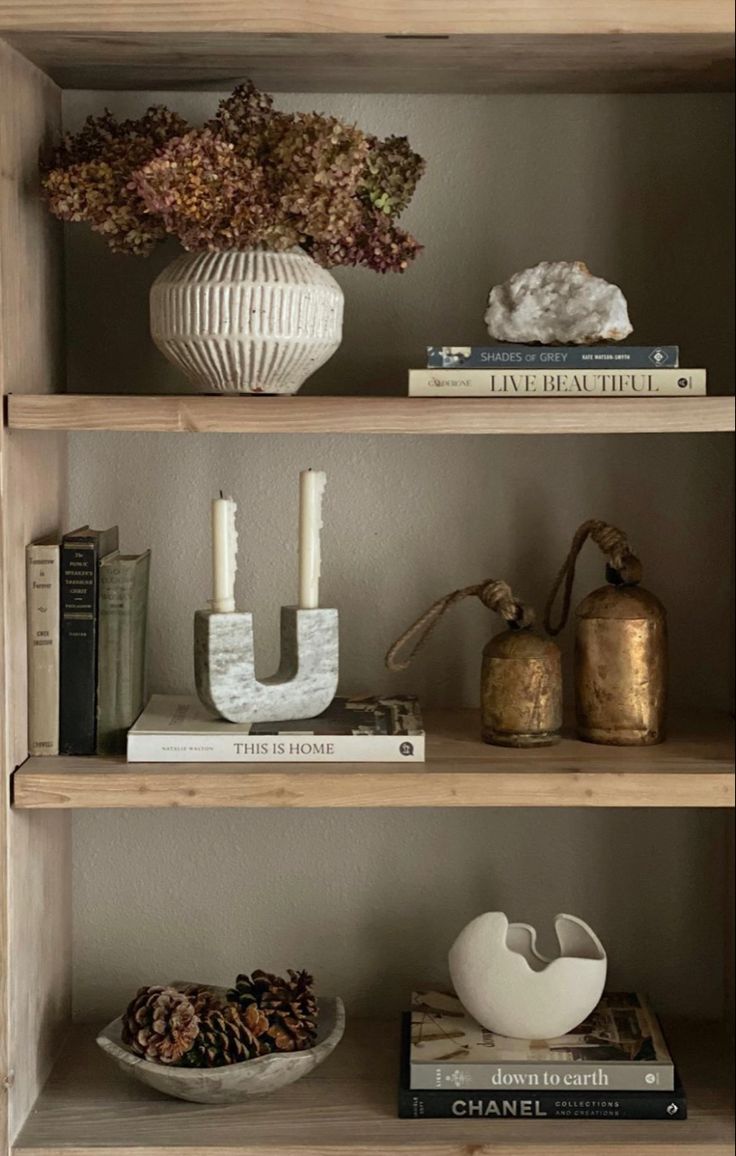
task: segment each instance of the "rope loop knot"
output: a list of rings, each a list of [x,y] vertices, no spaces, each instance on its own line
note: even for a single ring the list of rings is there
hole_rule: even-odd
[[[491,579],[474,587],[468,588],[468,592],[476,595],[479,599],[488,609],[497,613],[508,623],[520,629],[531,626],[535,619],[534,611],[531,607],[527,607],[516,598],[510,586],[503,580]]]
[[[496,579],[488,579],[483,582],[455,590],[436,601],[392,644],[384,660],[388,669],[394,672],[405,670],[426,643],[440,619],[450,607],[467,597],[476,596],[487,608],[500,614],[513,629],[524,629],[532,625],[535,618],[534,611],[519,601],[505,581]],[[415,642],[406,660],[398,658],[400,653],[409,642]]]
[[[575,533],[567,556],[555,580],[545,607],[544,629],[553,637],[563,629],[568,620],[577,559],[589,536],[607,557],[607,579],[615,585],[635,585],[641,581],[642,567],[640,560],[631,551],[625,532],[601,520],[591,519],[581,524]],[[562,609],[557,624],[552,624],[552,614],[555,602],[564,582]]]

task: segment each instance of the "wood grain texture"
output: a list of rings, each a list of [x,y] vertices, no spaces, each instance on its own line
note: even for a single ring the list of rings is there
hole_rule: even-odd
[[[25,587],[25,544],[33,538],[59,528],[65,496],[65,438],[52,433],[11,433],[0,430],[0,612],[4,661],[0,710],[3,806],[0,821],[1,930],[2,1045],[3,1108],[8,1107],[0,1135],[0,1153],[25,1118],[46,1077],[68,1023],[70,998],[69,817],[50,815],[47,822],[10,812],[8,799],[12,770],[27,754]],[[32,373],[36,388],[58,388],[63,362],[60,353],[60,250],[61,234],[39,199],[37,174],[39,149],[50,134],[59,132],[60,91],[22,57],[0,42],[0,393],[24,391]]]
[[[690,1118],[679,1122],[589,1121],[401,1121],[395,1118],[398,1071],[398,1023],[348,1020],[346,1036],[334,1055],[307,1078],[273,1095],[227,1109],[174,1102],[128,1079],[96,1051],[93,1028],[79,1026],[13,1150],[23,1156],[209,1156],[419,1156],[517,1156],[560,1156],[619,1153],[629,1156],[674,1156],[704,1152],[711,1156],[733,1156],[728,1051],[715,1025],[666,1025],[670,1042],[687,1088]]]
[[[38,176],[38,150],[58,131],[60,122],[60,91],[22,57],[0,42],[0,113],[2,117],[0,207],[0,394],[22,395],[31,381],[41,394],[60,388],[63,368],[61,333],[61,231],[40,200]],[[11,434],[1,429],[2,479],[3,594],[6,612],[5,642],[7,671],[12,673],[6,684],[8,728],[5,751],[11,768],[27,755],[25,588],[25,546],[33,537],[57,530],[60,500],[57,492],[65,486],[65,439],[52,435]]]
[[[351,0],[225,0],[71,0],[0,0],[0,28],[108,32],[162,31],[167,33],[207,31],[265,33],[369,33],[403,35],[434,35],[452,33],[522,34],[605,33],[666,33],[729,32],[733,27],[733,9],[728,0],[570,0],[563,5],[543,0],[459,0],[406,0],[399,6],[392,0],[377,0],[369,5]]]
[[[734,87],[733,36],[726,32],[642,33],[527,34],[515,32],[476,35],[462,34],[426,39],[368,33],[270,33],[209,30],[205,32],[25,31],[7,34],[11,43],[63,87],[101,90],[203,88],[229,87],[246,76],[268,91],[455,93],[565,92],[571,93],[715,91]]]
[[[8,419],[11,429],[42,430],[106,430],[154,432],[480,434],[709,432],[734,430],[734,397],[670,398],[520,398],[456,399],[392,397],[328,397],[142,396],[57,394],[53,395],[17,395],[8,399]]]
[[[71,934],[71,818],[68,814],[19,812],[12,815],[10,833],[11,862],[9,899],[11,916],[10,931],[9,999],[11,1032],[11,1068],[14,1074],[10,1097],[10,1133],[11,1139],[24,1122],[58,1055],[59,1049],[67,1034],[70,1020],[72,955]]]
[[[619,748],[590,745],[568,737],[556,746],[528,751],[491,747],[477,740],[479,725],[475,711],[457,711],[427,715],[427,762],[408,770],[401,764],[160,764],[128,764],[122,759],[84,758],[32,758],[15,774],[14,795],[16,808],[177,807],[396,807],[701,806],[728,807],[734,805],[733,729],[729,720],[704,720],[679,730],[664,744],[647,748]]]

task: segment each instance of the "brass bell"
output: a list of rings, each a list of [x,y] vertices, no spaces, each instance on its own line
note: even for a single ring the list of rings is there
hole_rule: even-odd
[[[507,629],[490,640],[484,648],[481,672],[481,691],[482,737],[485,742],[501,746],[526,747],[550,745],[559,741],[562,718],[562,684],[560,651],[555,643],[543,638],[531,629],[534,618],[533,611],[515,598],[509,586],[501,580],[490,580],[457,590],[436,601],[391,647],[386,657],[386,666],[393,671],[405,670],[449,606],[468,596],[476,596],[489,608],[499,613],[507,621]],[[407,660],[399,661],[398,652],[409,642],[417,640]]]
[[[562,722],[562,679],[560,650],[557,645],[529,628],[519,629],[512,626],[489,640],[483,651],[481,682],[482,737],[485,742],[497,745],[523,748],[551,745],[559,741]]]
[[[652,745],[664,740],[667,691],[667,629],[665,609],[656,596],[639,585],[642,570],[639,560],[631,553],[625,534],[602,522],[590,521],[580,527],[549,599],[545,623],[550,633],[557,634],[567,619],[577,554],[589,535],[608,556],[607,576],[609,584],[595,590],[582,600],[576,611],[575,650],[575,704],[578,735],[584,740],[607,745]],[[550,612],[563,578],[565,582],[565,599],[560,623],[553,628],[550,622]]]

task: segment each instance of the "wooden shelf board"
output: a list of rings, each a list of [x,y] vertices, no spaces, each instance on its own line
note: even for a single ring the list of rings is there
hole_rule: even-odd
[[[587,744],[568,737],[554,747],[525,751],[488,746],[477,739],[479,720],[473,710],[428,714],[427,762],[409,767],[404,764],[127,764],[124,759],[89,757],[29,758],[14,774],[14,806],[22,809],[196,807],[488,807],[734,806],[733,725],[727,717],[676,726],[666,744],[644,748],[620,748]]]
[[[734,397],[716,396],[697,398],[489,398],[462,399],[391,397],[284,397],[105,395],[15,395],[9,397],[7,418],[10,429],[169,432],[430,434],[545,434],[689,432],[733,431],[734,427]]]
[[[38,30],[1,15],[6,5],[0,3],[0,21],[11,44],[51,76],[62,88],[127,89],[228,88],[246,76],[269,91],[466,93],[563,92],[567,93],[713,91],[734,88],[733,38],[725,20],[704,18],[692,28],[648,20],[646,13],[640,21],[599,20],[589,6],[590,19],[576,19],[567,6],[558,6],[554,19],[515,19],[513,6],[506,5],[505,19],[485,19],[482,12],[467,20],[446,4],[434,19],[407,16],[404,5],[380,16],[371,5],[361,9],[347,31],[339,27],[340,15],[311,18],[312,5],[299,7],[307,19],[291,20],[288,31],[278,21],[235,19],[231,30],[207,11],[205,32],[174,20],[165,30],[149,24],[145,31],[133,31],[116,20],[111,30],[72,29],[62,20],[48,20],[52,30]],[[23,12],[35,5],[14,5]],[[106,6],[116,15],[120,5]],[[623,34],[622,23],[633,29]]]
[[[375,0],[369,7],[355,0],[277,0],[119,0],[113,5],[101,0],[0,0],[0,29],[54,31],[74,33],[207,33],[211,31],[261,33],[364,33],[404,35],[434,35],[453,32],[480,34],[559,34],[579,32],[629,34],[685,34],[701,32],[728,32],[733,26],[734,13],[729,0],[570,0],[564,5],[551,5],[548,0],[527,0],[521,5],[502,0],[455,0],[450,7],[445,0],[405,0],[399,8],[393,0]]]
[[[348,1020],[347,1034],[335,1054],[310,1076],[273,1095],[231,1107],[196,1105],[170,1100],[123,1075],[95,1048],[93,1027],[76,1026],[64,1052],[12,1150],[19,1156],[245,1156],[455,1156],[519,1156],[624,1153],[628,1156],[674,1156],[702,1151],[710,1156],[733,1156],[733,1134],[727,1045],[715,1025],[667,1025],[668,1036],[689,1098],[689,1118],[685,1121],[506,1121],[397,1120],[396,1095],[398,1076],[398,1030],[396,1022]]]

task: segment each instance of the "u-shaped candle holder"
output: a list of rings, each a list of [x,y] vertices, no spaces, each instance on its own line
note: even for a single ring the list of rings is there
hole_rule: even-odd
[[[316,717],[328,707],[335,695],[338,679],[338,611],[334,609],[305,609],[290,606],[281,608],[281,648],[279,668],[274,675],[262,680],[255,678],[253,614],[245,612],[196,611],[194,622],[194,652],[196,690],[204,706],[229,722],[275,722]]]

